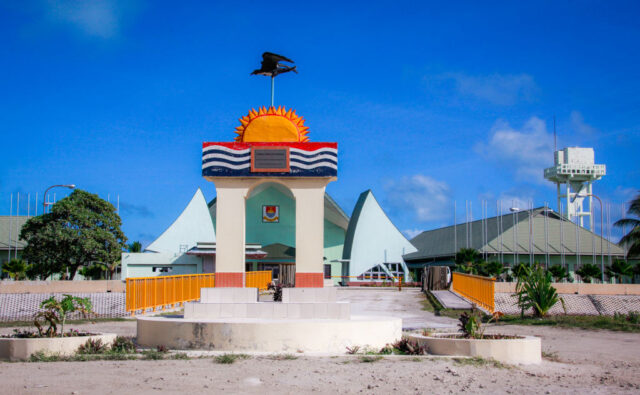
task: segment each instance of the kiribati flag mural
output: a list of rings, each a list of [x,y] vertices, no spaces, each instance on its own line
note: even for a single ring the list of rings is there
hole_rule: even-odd
[[[263,222],[272,223],[278,223],[279,221],[279,206],[277,205],[263,205],[262,208],[262,220]]]
[[[333,177],[337,175],[337,143],[224,143],[203,143],[202,172],[203,176],[250,177],[278,176],[283,177]]]

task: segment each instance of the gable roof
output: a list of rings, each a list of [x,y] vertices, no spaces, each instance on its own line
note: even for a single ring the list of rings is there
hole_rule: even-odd
[[[154,241],[150,245],[145,248],[145,251],[154,252],[164,252],[177,253],[181,252],[181,248],[185,251],[195,246],[197,242],[215,242],[216,239],[213,224],[209,215],[207,204],[202,191],[198,189],[187,206],[174,222]]]
[[[576,251],[581,255],[592,255],[594,245],[596,253],[600,255],[600,243],[601,237],[585,228],[577,225],[552,210],[547,210],[546,232],[547,236],[545,239],[545,209],[542,207],[531,210],[525,210],[510,214],[487,218],[485,240],[483,240],[482,220],[478,220],[423,232],[411,240],[419,251],[403,256],[406,261],[416,261],[444,257],[452,257],[461,248],[472,248],[492,254],[502,253],[509,254],[516,252],[520,254],[529,254],[529,243],[530,223],[533,231],[532,244],[532,250],[534,254],[544,254],[548,251],[549,255],[560,255],[564,251],[564,255],[575,255]],[[612,255],[620,256],[624,255],[624,250],[617,245],[602,238],[604,253],[607,254],[610,250]],[[467,245],[467,234],[470,239]]]

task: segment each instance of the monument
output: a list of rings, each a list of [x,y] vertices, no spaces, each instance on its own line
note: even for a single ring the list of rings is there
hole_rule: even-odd
[[[365,346],[380,348],[401,338],[402,322],[399,318],[352,315],[349,302],[338,302],[336,287],[323,287],[324,212],[325,190],[328,183],[337,179],[338,161],[337,142],[310,142],[304,120],[293,109],[271,107],[251,111],[240,119],[234,142],[204,142],[202,153],[202,176],[215,184],[217,195],[217,231],[215,269],[215,288],[202,288],[199,302],[185,303],[184,317],[140,317],[137,322],[137,340],[140,345],[151,347],[161,345],[175,349],[211,349],[229,351],[304,352],[345,352],[346,347]],[[289,192],[295,201],[295,288],[283,288],[282,301],[260,301],[257,288],[245,288],[245,209],[246,201],[254,191],[267,183],[273,183]],[[274,56],[290,61],[279,55],[265,53],[260,74],[272,77],[295,68],[280,65]]]

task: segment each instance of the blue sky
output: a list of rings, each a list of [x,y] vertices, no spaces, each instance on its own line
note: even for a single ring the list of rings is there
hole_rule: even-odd
[[[269,104],[269,78],[249,75],[259,64],[262,51],[281,53],[295,60],[300,73],[283,75],[276,80],[276,104],[295,108],[306,120],[312,141],[338,141],[340,154],[339,179],[327,189],[349,215],[360,192],[371,188],[396,225],[408,234],[452,223],[454,199],[457,203],[459,221],[464,217],[465,200],[472,200],[476,219],[483,199],[487,201],[492,215],[498,198],[508,207],[513,200],[555,207],[555,187],[542,179],[543,168],[552,164],[553,116],[557,118],[558,146],[594,146],[597,162],[607,164],[607,176],[595,185],[595,192],[612,204],[612,219],[619,217],[622,202],[628,201],[640,187],[639,145],[640,141],[640,23],[640,2],[491,2],[328,2],[181,2],[108,0],[99,2],[40,1],[0,2],[0,63],[3,72],[0,114],[3,141],[0,168],[0,213],[8,215],[10,194],[22,193],[21,212],[27,211],[23,194],[40,195],[51,184],[70,183],[105,197],[119,195],[125,233],[131,239],[149,243],[175,219],[199,186],[209,199],[215,196],[214,186],[201,178],[201,142],[232,140],[239,118],[251,108]]]

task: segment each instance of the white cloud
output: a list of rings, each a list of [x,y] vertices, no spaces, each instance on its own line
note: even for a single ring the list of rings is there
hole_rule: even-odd
[[[51,19],[58,23],[69,24],[87,35],[105,38],[109,38],[117,35],[120,29],[121,21],[123,15],[125,11],[130,11],[135,4],[133,0],[125,2],[117,0],[101,0],[89,1],[71,0],[55,1],[51,0],[47,2],[48,6],[48,14]]]
[[[534,116],[529,119],[520,129],[513,128],[506,121],[498,120],[491,129],[488,143],[476,143],[475,150],[488,159],[500,163],[508,171],[514,171],[519,180],[528,182],[543,183],[543,168],[553,165],[553,135],[548,132],[544,121]]]
[[[449,185],[443,181],[439,181],[431,177],[417,174],[410,177],[403,177],[398,180],[391,181],[385,187],[388,201],[393,208],[403,211],[410,210],[418,221],[424,222],[446,218],[450,216],[449,208],[451,201]]]
[[[520,74],[502,74],[478,75],[474,76],[463,73],[446,73],[427,79],[430,81],[453,81],[455,88],[460,94],[499,105],[513,105],[520,101],[530,101],[536,93],[537,87],[535,82],[532,76],[524,73]]]
[[[572,127],[575,131],[579,133],[588,135],[592,135],[597,133],[598,130],[584,122],[584,117],[580,112],[576,111],[572,111],[570,115],[570,119]]]
[[[409,239],[412,239],[424,231],[421,230],[416,228],[412,229],[406,229],[401,232]]]

